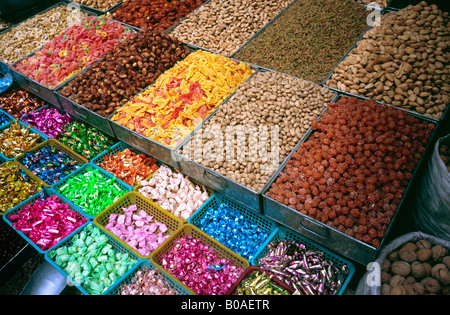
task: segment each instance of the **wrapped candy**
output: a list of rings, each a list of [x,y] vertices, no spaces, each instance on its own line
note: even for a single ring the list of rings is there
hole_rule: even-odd
[[[40,184],[32,179],[17,165],[13,162],[9,161],[0,165],[0,213],[5,212],[42,190]]]
[[[140,181],[148,177],[158,169],[157,160],[143,153],[136,153],[133,148],[127,148],[115,154],[105,155],[103,162],[99,163],[98,165],[107,171],[113,174],[121,180],[133,187],[139,184]]]
[[[133,278],[131,278],[130,282],[121,284],[118,291],[118,295],[178,295],[177,291],[171,287],[168,281],[166,281],[162,274],[159,270],[154,269],[150,269],[148,266],[144,265],[141,269],[137,271]]]
[[[140,182],[139,192],[145,197],[153,201],[167,211],[184,220],[186,220],[208,200],[209,196],[205,187],[201,187],[192,183],[190,179],[182,174],[181,173],[172,171],[167,165],[162,165],[147,182],[146,180]]]
[[[296,294],[305,295],[334,295],[338,294],[349,272],[349,270],[346,265],[338,266],[324,256],[323,252],[318,250],[308,249],[304,244],[289,240],[280,239],[280,240],[270,242],[267,246],[268,251],[264,257],[260,259],[259,264],[262,269],[276,276],[288,285],[296,290]]]
[[[22,121],[31,125],[36,129],[43,133],[49,137],[54,138],[64,131],[64,127],[70,123],[72,119],[68,113],[61,113],[55,108],[49,107],[47,108],[42,108],[41,110],[29,113],[26,117],[22,117]]]
[[[61,201],[61,199],[54,194],[46,198],[42,191],[38,198],[33,202],[23,207],[15,214],[9,216],[8,219],[12,222],[12,226],[17,230],[21,232],[40,248],[45,251],[49,249],[86,222],[87,219],[69,208],[68,204]]]
[[[108,224],[104,227],[118,237],[137,251],[143,256],[147,256],[157,248],[170,236],[166,225],[153,219],[153,217],[143,210],[138,211],[137,206],[136,205],[132,205],[127,208],[123,208],[124,214],[118,214],[114,213],[110,215]]]
[[[114,248],[106,235],[101,232],[101,230],[92,224],[87,224],[81,231],[74,235],[70,241],[66,244],[48,252],[48,257],[53,261],[68,274],[68,278],[78,284],[90,294],[95,295],[99,295],[103,293],[123,276],[132,268],[135,266],[138,260],[130,256],[129,253],[120,251]]]
[[[193,237],[192,235],[186,235],[176,239],[173,245],[168,252],[161,255],[162,267],[173,275],[199,295],[222,295],[226,293],[243,272],[242,268],[235,265],[233,261],[218,256],[213,248],[204,243],[202,239]]]

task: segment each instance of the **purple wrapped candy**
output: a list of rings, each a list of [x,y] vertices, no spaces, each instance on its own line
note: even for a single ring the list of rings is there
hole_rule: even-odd
[[[56,108],[50,107],[45,107],[41,109],[30,113],[26,116],[22,118],[23,122],[30,124],[35,128],[51,138],[54,138],[64,131],[64,127],[70,123],[72,119],[68,113],[60,113]]]
[[[291,240],[279,240],[270,242],[267,246],[269,252],[259,261],[260,267],[264,270],[274,275],[296,290],[295,294],[306,295],[334,295],[338,294],[349,271],[346,265],[340,267],[327,259],[321,251],[309,249],[303,244],[295,242]]]

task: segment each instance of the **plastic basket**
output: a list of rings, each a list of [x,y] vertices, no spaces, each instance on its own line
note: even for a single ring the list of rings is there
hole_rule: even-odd
[[[142,259],[150,258],[150,254],[145,256],[140,253],[118,237],[112,232],[105,227],[109,222],[109,218],[111,214],[124,214],[123,208],[127,208],[133,205],[137,205],[137,212],[143,210],[150,215],[153,216],[153,220],[157,222],[164,223],[168,228],[167,232],[170,236],[172,234],[183,225],[182,220],[171,214],[141,195],[135,192],[129,192],[119,199],[112,205],[107,208],[94,217],[94,224],[119,242],[121,242]]]
[[[99,229],[108,239],[108,244],[112,245],[112,249],[116,252],[119,252],[124,254],[128,254],[129,257],[135,260],[137,265],[141,260],[141,259],[128,250],[123,244],[118,242],[105,233]],[[50,251],[45,253],[45,259],[54,267],[69,281],[76,287],[85,295],[90,295],[90,293],[80,284],[70,279],[68,273],[58,266],[55,261],[51,258],[49,256]],[[92,222],[88,222],[79,229],[69,237],[52,248],[52,250],[56,250],[61,247],[66,246],[71,246],[74,235],[82,233],[88,226],[93,226],[98,229]],[[110,286],[110,288],[127,277],[131,272],[134,266],[121,277]],[[101,294],[104,295],[106,294],[107,290]]]
[[[45,135],[33,128],[28,125],[21,122],[19,122],[20,125],[26,128],[30,128],[29,129],[31,132],[32,133],[38,134],[40,137],[38,141],[40,144],[48,139]],[[11,123],[7,123],[0,127],[0,133],[2,133],[11,127]],[[7,161],[9,161],[13,160],[21,154],[9,158],[1,153],[0,152],[0,156]]]
[[[310,240],[288,228],[281,226],[272,232],[265,244],[261,247],[252,260],[252,264],[259,266],[259,262],[261,258],[265,257],[268,252],[267,245],[271,242],[279,240],[289,240],[304,244],[307,249],[317,250],[323,252],[323,257],[327,260],[331,261],[336,266],[341,267],[345,265],[349,271],[349,272],[338,294],[338,295],[342,295],[355,272],[355,267],[353,263],[346,259],[334,253]]]
[[[27,166],[21,163],[28,153],[33,153],[38,151],[45,147],[51,146],[68,155],[73,160],[77,162],[80,167],[88,162],[88,160],[84,158],[57,140],[51,138],[36,146],[30,150],[22,154],[14,159],[25,168],[27,168]],[[44,183],[45,187],[49,188],[53,185],[48,183],[41,179]],[[60,179],[61,180],[70,175],[70,174]],[[34,175],[38,177],[37,173]],[[31,169],[30,171],[34,173]]]
[[[132,190],[130,186],[118,179],[113,175],[107,172],[94,164],[90,163],[86,163],[80,168],[75,171],[71,174],[52,186],[52,188],[56,195],[60,196],[64,200],[70,203],[74,204],[74,202],[59,192],[59,189],[65,185],[70,178],[83,174],[91,170],[96,169],[100,172],[100,174],[106,178],[110,179],[114,179],[119,188],[124,191],[129,192]],[[79,207],[90,220],[94,220],[95,215],[88,214],[83,207]]]
[[[188,219],[188,223],[192,224],[201,229],[200,224],[201,220],[208,214],[210,208],[214,208],[220,205],[220,204],[225,203],[233,210],[241,214],[249,221],[263,229],[267,231],[267,236],[268,238],[278,225],[278,224],[261,214],[220,193],[216,193],[204,204]],[[244,257],[250,260],[257,253],[260,248],[264,243],[263,241],[260,247],[254,248],[253,255],[249,255],[249,257]],[[222,240],[217,240],[220,242]]]
[[[132,280],[136,275],[137,271],[142,270],[146,266],[151,270],[155,269],[160,273],[162,277],[170,286],[172,288],[177,291],[177,295],[191,295],[191,293],[182,286],[179,281],[175,280],[171,277],[164,271],[159,268],[155,267],[149,260],[143,260],[134,267],[129,274],[120,281],[116,283],[108,289],[105,295],[118,295],[119,291],[121,285],[126,284],[130,284]]]
[[[196,185],[202,187],[204,187],[207,192],[209,196],[209,199],[204,203],[208,202],[208,200],[212,198],[212,197],[215,193],[215,191],[208,187],[202,184],[190,177],[188,177],[191,182]],[[139,189],[143,186],[141,184],[137,184],[132,190],[138,193],[139,193]],[[158,172],[156,171],[144,180],[148,181]],[[175,171],[174,168],[166,164],[164,165],[168,166],[172,171]],[[188,221],[188,219],[182,219],[183,223],[187,223]],[[143,197],[147,199],[149,198]],[[167,210],[163,208],[163,209],[167,211]]]
[[[0,128],[9,123],[10,123],[10,122],[15,120],[15,118],[5,111],[0,109],[0,115],[4,115],[8,117],[9,118],[9,122],[1,124],[0,123]]]
[[[135,153],[140,154],[144,154],[148,155],[146,153],[136,149],[126,143],[122,141],[114,145],[108,150],[102,153],[90,161],[92,163],[100,167],[100,164],[104,162],[106,156],[112,156],[127,149],[132,149]],[[157,165],[160,166],[163,164],[161,162],[157,160]],[[154,172],[150,175],[146,177],[148,178],[152,176]],[[136,185],[134,186],[130,186],[134,188],[138,186]]]
[[[9,217],[16,214],[24,207],[35,203],[38,199],[50,197],[50,196],[55,195],[51,189],[44,189],[44,190],[34,195],[5,213],[3,217],[4,221],[6,221],[16,232],[36,249],[39,253],[44,254],[52,248],[44,250],[36,244],[30,239],[21,231],[17,230],[13,227],[13,223]],[[86,222],[78,228],[73,231],[65,237],[58,242],[60,242],[69,237],[84,225],[85,223],[89,221],[84,214],[80,209],[68,203],[70,210],[80,215],[81,217],[86,219]],[[56,243],[53,247],[57,245]],[[64,202],[63,200],[60,201]]]
[[[20,122],[26,125],[30,126],[35,129],[42,133],[44,135],[49,139],[55,138],[55,137],[47,135],[46,133],[38,129],[36,125],[32,123],[26,122],[24,120],[30,118],[31,115],[29,114],[34,113],[38,113],[45,109],[57,109],[59,113],[64,114],[64,112],[60,109],[50,104],[47,105],[43,105],[45,106],[36,109],[30,113],[25,114],[20,118]],[[72,117],[71,116],[71,121],[75,120]]]
[[[75,119],[67,126],[71,126],[74,122],[82,123],[87,128],[91,128],[98,133],[110,139],[113,143],[113,144],[103,151],[93,157],[89,159],[85,157],[89,162],[92,162],[97,157],[111,149],[112,147],[118,143],[117,139],[105,133],[99,129],[94,126],[77,119]],[[78,143],[76,143],[72,145],[65,145],[75,152],[80,155],[83,155],[76,148],[76,147]],[[64,132],[60,134],[59,134],[57,138],[58,140],[63,136]]]
[[[228,260],[232,260],[235,265],[245,270],[250,266],[249,261],[235,253],[196,227],[192,224],[186,223],[166,240],[162,245],[152,252],[150,259],[153,265],[163,270],[168,273],[168,275],[176,281],[180,281],[176,277],[162,267],[162,255],[170,251],[170,250],[174,245],[175,240],[188,235],[192,235],[193,238],[201,239],[203,244],[210,246],[214,250],[216,255],[220,258],[224,258]],[[183,283],[182,286],[193,295],[199,295]]]
[[[5,165],[12,164],[16,166],[17,167],[17,171],[22,170],[29,178],[29,180],[38,184],[39,184],[39,188],[41,192],[42,191],[44,182],[43,184],[42,180],[41,180],[28,170],[15,161],[13,160],[8,160],[4,162],[0,165],[0,167],[1,167]],[[0,216],[3,216],[3,214],[12,209],[12,208],[4,212],[3,213],[0,209]],[[23,202],[30,198],[34,197],[32,196],[30,196],[30,197],[22,201]],[[18,203],[16,206],[21,203]]]
[[[266,275],[270,276],[270,274],[266,272],[264,270],[257,266],[252,265],[245,270],[239,278],[231,287],[227,292],[226,295],[235,295],[235,292],[239,285],[254,273],[258,271],[262,274],[266,273]],[[288,291],[292,294],[296,291],[292,288],[276,277],[272,277],[270,281],[272,284]]]

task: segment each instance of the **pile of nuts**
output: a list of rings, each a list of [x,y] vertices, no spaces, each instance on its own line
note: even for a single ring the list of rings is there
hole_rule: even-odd
[[[122,1],[120,0],[73,0],[76,2],[89,7],[102,11],[106,11],[110,9]]]
[[[381,291],[382,295],[450,295],[450,260],[449,249],[441,245],[431,244],[428,240],[422,239],[414,242],[409,241],[390,253],[386,258],[382,266],[381,277],[382,284]]]
[[[150,30],[146,30],[132,35],[104,57],[101,61],[94,64],[87,70],[79,75],[60,91],[62,95],[102,116],[107,117],[146,87],[151,84],[166,70],[170,68],[177,62],[183,59],[190,53],[189,49],[176,39],[164,34],[157,34]]]
[[[331,77],[326,83],[327,86],[346,92],[370,98],[417,112],[436,119],[440,119],[450,101],[450,83],[448,79],[450,72],[450,55],[449,48],[450,34],[448,26],[450,21],[448,12],[441,11],[436,5],[429,5],[424,1],[415,6],[409,6],[397,12],[388,13],[381,16],[380,26],[375,26],[365,34],[363,38],[344,61],[338,65]]]
[[[227,128],[242,128],[236,132],[245,134],[245,143],[240,143],[239,137],[235,140],[233,135],[233,144],[229,145],[238,156],[232,156],[224,144],[220,150],[212,150],[210,156],[203,155],[197,162],[257,192],[261,190],[275,170],[294,148],[311,126],[313,122],[323,111],[336,94],[328,89],[294,77],[271,71],[256,73],[251,79],[244,83],[228,101],[221,105],[216,113],[203,127],[204,134],[200,140],[195,137],[190,141],[203,141],[203,147],[208,147],[213,142],[206,135],[209,128],[218,128],[222,135],[226,135]],[[257,145],[251,145],[249,138],[257,139],[260,145],[265,145],[261,141],[266,140],[269,147],[276,140],[271,138],[271,127],[279,127],[279,157],[271,159],[261,155]],[[249,136],[248,131],[253,127],[257,133]],[[182,149],[198,147],[192,143]],[[263,135],[264,130],[260,126],[267,127],[267,135]],[[224,136],[220,141],[229,140]]]
[[[356,98],[341,97],[340,101],[328,104],[328,111],[324,113],[319,121],[314,121],[312,127],[313,133],[307,141],[302,143],[297,151],[291,154],[291,158],[266,195],[270,198],[371,246],[378,248],[405,192],[406,188],[431,136],[435,124],[423,122],[402,110],[370,100],[360,100]]]
[[[293,1],[291,0],[282,0],[278,1],[268,0],[230,0],[226,1],[210,1],[184,19],[180,23],[171,33],[174,36],[185,42],[220,53],[230,56],[240,47],[262,28],[273,19],[285,8]]]
[[[143,30],[150,28],[159,33],[163,32],[169,28],[205,2],[207,0],[125,0],[123,4],[115,11],[111,14],[113,19],[118,20],[122,22],[136,27]]]
[[[18,61],[34,51],[40,48],[78,21],[87,16],[87,14],[79,11],[75,12],[70,10],[65,6],[61,5],[41,14],[35,16],[13,27],[5,33],[0,35],[0,60],[8,64],[12,64]]]

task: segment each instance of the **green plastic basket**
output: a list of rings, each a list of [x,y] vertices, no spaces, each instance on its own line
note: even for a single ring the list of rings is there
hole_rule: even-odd
[[[66,154],[73,160],[77,162],[80,167],[88,162],[88,160],[84,158],[57,140],[51,138],[36,146],[30,150],[16,157],[15,160],[25,168],[27,168],[27,166],[23,164],[23,160],[29,153],[33,153],[38,151],[45,147],[53,147],[62,152]],[[41,179],[43,182],[45,187],[49,188],[55,183],[50,184]],[[66,177],[70,175],[70,174],[60,179],[61,180]],[[33,170],[28,170],[34,174]],[[38,177],[36,173],[35,176]]]
[[[188,223],[192,224],[201,229],[201,221],[207,215],[211,208],[215,208],[221,204],[225,203],[233,210],[242,215],[250,222],[254,224],[267,232],[267,238],[277,228],[278,224],[270,219],[259,213],[226,196],[219,193],[216,193],[204,204],[188,219]],[[253,252],[247,256],[237,253],[243,256],[251,262],[252,257],[257,253],[260,247],[256,247],[258,248],[254,248]],[[228,238],[233,238],[237,235],[224,235],[224,240],[218,239],[219,242],[223,243]],[[261,242],[261,246],[265,243]]]
[[[45,252],[45,259],[63,275],[66,279],[81,291],[84,295],[91,295],[82,285],[71,279],[66,271],[56,264],[56,262],[51,258],[49,254],[61,247],[68,246],[72,246],[74,236],[83,232],[89,227],[97,228],[92,222],[88,222],[80,229],[79,229],[68,238],[54,246],[51,251]],[[118,283],[127,277],[132,271],[134,266],[138,264],[142,260],[126,248],[123,244],[118,242],[113,238],[99,229],[103,235],[107,236],[107,241],[112,247],[115,252],[119,252],[123,254],[127,254],[129,258],[136,260],[135,265],[128,270],[125,274],[116,281],[106,290],[101,294],[104,295],[107,293],[109,288],[113,287],[117,283]]]
[[[145,267],[151,270],[157,270],[165,281],[173,289],[177,291],[177,295],[192,295],[189,291],[184,288],[178,280],[176,281],[171,277],[164,271],[159,268],[155,267],[149,260],[142,260],[139,264],[134,267],[129,274],[120,281],[115,284],[108,289],[105,295],[119,295],[120,286],[126,284],[130,284],[137,272],[141,270]]]
[[[101,175],[108,179],[114,179],[118,187],[122,190],[126,192],[130,192],[132,190],[130,186],[118,179],[113,175],[107,172],[94,164],[90,163],[86,163],[80,168],[75,171],[69,176],[65,177],[64,179],[53,185],[52,186],[53,191],[54,189],[55,194],[59,196],[70,203],[74,204],[74,202],[66,197],[58,190],[65,185],[69,179],[78,175],[83,174],[92,170],[93,169],[97,169]],[[83,211],[90,220],[93,220],[95,216],[86,212],[86,209],[75,204],[77,206]]]
[[[100,164],[104,162],[106,156],[113,156],[120,152],[124,151],[126,149],[131,149],[137,154],[145,154],[152,157],[144,152],[143,152],[136,149],[124,142],[119,142],[111,147],[109,150],[102,153],[96,157],[91,160],[91,164],[92,163],[100,167],[101,167]],[[159,167],[162,163],[157,160],[157,164]],[[147,178],[148,178],[153,175],[154,171],[151,175],[147,176]],[[138,185],[131,186],[130,184],[130,186],[134,188]]]
[[[190,177],[188,177],[191,182],[197,186],[202,187],[204,187],[207,192],[209,196],[209,199],[204,203],[208,202],[208,200],[212,198],[212,197],[215,193],[215,191],[208,187],[202,184]],[[139,193],[139,191],[142,186],[143,185],[139,184],[133,188],[133,191]],[[155,172],[145,179],[145,181],[149,181],[158,171]],[[172,167],[166,164],[164,164],[168,167],[173,171],[175,171],[176,170]],[[189,218],[187,219],[182,219],[183,223],[187,223]],[[149,198],[143,197],[147,199]],[[168,211],[165,209],[164,209],[164,210]]]
[[[176,277],[162,267],[162,255],[169,252],[177,239],[191,234],[193,238],[201,239],[203,244],[210,246],[215,252],[218,257],[233,261],[234,264],[244,270],[250,266],[249,261],[235,253],[193,225],[188,223],[185,224],[173,234],[160,246],[150,255],[150,262],[155,266],[166,272],[170,277],[176,281],[180,281]],[[183,283],[182,282],[182,286],[193,295],[199,295]]]
[[[321,246],[288,228],[281,226],[276,229],[271,234],[266,242],[255,255],[252,261],[252,265],[256,265],[259,266],[259,262],[261,258],[265,257],[269,250],[267,246],[270,242],[281,240],[289,240],[297,242],[305,245],[307,249],[317,250],[322,252],[325,259],[332,262],[336,266],[341,267],[345,265],[349,271],[347,276],[338,294],[338,295],[342,295],[355,272],[355,267],[353,263],[346,259],[340,256]]]
[[[170,235],[180,228],[183,224],[182,220],[171,214],[141,195],[135,192],[129,192],[119,199],[113,204],[94,217],[94,224],[119,242],[121,242],[127,247],[136,255],[143,259],[150,258],[150,254],[145,256],[139,253],[139,252],[117,236],[111,231],[106,228],[106,226],[109,222],[109,218],[111,214],[124,214],[123,208],[127,208],[135,204],[137,207],[136,213],[142,210],[153,217],[153,221],[163,223],[168,227],[167,233]]]

